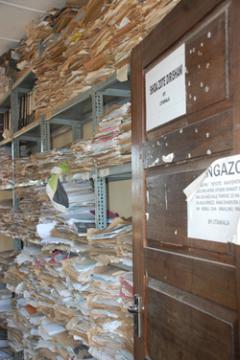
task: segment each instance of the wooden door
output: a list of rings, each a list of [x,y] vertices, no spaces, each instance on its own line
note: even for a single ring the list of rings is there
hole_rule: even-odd
[[[240,359],[239,342],[239,312],[240,304],[239,263],[240,255],[239,246],[232,243],[213,241],[188,237],[188,226],[187,203],[183,190],[215,160],[221,158],[240,153],[240,0],[183,0],[154,30],[146,39],[135,48],[132,55],[133,129],[133,214],[134,236],[134,275],[135,293],[143,298],[142,322],[142,333],[135,337],[135,360],[221,360]],[[164,122],[159,115],[159,126],[146,129],[146,75],[157,65],[179,50],[184,46],[186,72],[185,77],[185,85],[186,113]],[[160,82],[152,88],[153,92],[162,87]]]

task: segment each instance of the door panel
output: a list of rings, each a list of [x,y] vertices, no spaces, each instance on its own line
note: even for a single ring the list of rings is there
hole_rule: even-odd
[[[174,157],[172,163],[195,158],[209,154],[215,154],[226,151],[230,151],[233,146],[233,136],[232,111],[228,110],[215,116],[199,121],[196,124],[192,124],[167,133],[154,140],[147,141],[144,145],[144,167],[149,168],[166,164],[162,161],[167,155],[173,153]]]
[[[196,28],[196,33],[188,40],[186,40],[186,60],[187,73],[186,77],[187,93],[187,113],[195,112],[204,108],[205,107],[227,98],[229,90],[229,80],[228,75],[229,71],[228,66],[228,46],[229,40],[227,36],[228,8],[224,8],[219,16],[215,20],[211,20],[209,24],[207,19],[203,24]]]
[[[195,296],[155,280],[150,280],[148,295],[149,309],[148,330],[149,334],[148,341],[149,357],[153,360],[177,360],[181,359],[188,360],[227,360],[236,358],[236,348],[235,346],[237,334],[236,322],[237,318],[236,314],[228,310],[223,311],[222,309],[206,301],[201,300]]]
[[[187,204],[183,190],[216,159],[238,153],[240,148],[240,44],[236,36],[240,31],[240,24],[239,20],[240,4],[238,0],[183,0],[179,4],[132,53],[133,179],[134,276],[135,293],[142,297],[144,306],[141,315],[143,329],[141,337],[135,337],[135,360],[240,360],[239,342],[240,278],[240,250],[237,245],[187,238]],[[164,59],[183,43],[185,44],[186,82],[186,114],[146,133],[145,73]]]
[[[148,216],[147,227],[147,244],[151,246],[152,242],[150,241],[155,241],[155,246],[158,247],[164,243],[169,244],[175,244],[179,246],[190,246],[186,234],[187,214],[185,196],[182,190],[200,173],[198,172],[185,173],[187,172],[179,173],[174,173],[161,175],[161,170],[157,170],[157,174],[147,177],[146,181],[148,194],[147,199],[147,212]]]
[[[192,162],[190,166],[183,169],[178,166],[177,168],[173,167],[165,169],[157,168],[146,174],[146,213],[147,217],[146,226],[146,245],[160,249],[164,245],[175,245],[179,248],[196,248],[208,251],[208,258],[210,258],[210,252],[228,254],[232,254],[232,246],[228,243],[223,243],[204,241],[199,241],[195,239],[191,239],[187,237],[187,203],[183,190],[205,170],[209,164],[209,159],[204,168],[196,162]]]
[[[145,266],[148,277],[173,286],[185,291],[201,297],[205,299],[233,310],[237,310],[237,293],[235,277],[235,266],[221,263],[214,261],[207,261],[204,259],[194,257],[190,257],[183,254],[175,253],[168,251],[156,251],[151,248],[145,248]]]

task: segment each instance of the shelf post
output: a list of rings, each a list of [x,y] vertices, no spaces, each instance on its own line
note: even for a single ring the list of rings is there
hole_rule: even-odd
[[[50,151],[51,147],[50,134],[50,122],[45,120],[44,116],[42,114],[41,117],[41,122],[40,126],[41,130],[41,152],[45,152]]]
[[[101,115],[102,117],[104,105],[103,99],[103,95],[93,90],[92,97],[92,102],[93,120],[93,133],[95,134]]]
[[[17,132],[18,131],[19,123],[19,103],[18,94],[17,90],[14,90],[11,94],[10,98],[11,112],[11,129],[13,133]]]
[[[12,142],[11,148],[12,154],[12,160],[15,161],[15,159],[20,157],[20,143],[19,139],[14,139]]]
[[[12,149],[11,147],[12,153],[12,180],[13,184],[12,195],[12,200],[13,214],[15,215],[16,210],[19,208],[19,200],[16,193],[16,159],[20,157],[20,141],[17,139],[16,139],[12,141]],[[14,248],[17,250],[21,250],[23,246],[21,239],[15,238],[13,239],[14,243]]]
[[[100,177],[97,169],[96,168],[95,177],[95,191],[96,209],[96,213],[95,218],[96,228],[101,229],[105,229],[107,226],[107,201],[106,178]],[[93,133],[96,133],[97,126],[101,117],[103,113],[104,104],[103,99],[103,95],[93,89],[92,95],[93,129]]]
[[[12,149],[11,147],[12,153],[12,178],[13,186],[12,193],[12,197],[13,211],[15,211],[18,207],[18,200],[15,189],[16,177],[16,158],[18,158],[20,154],[19,153],[19,140],[13,140],[12,143]]]
[[[98,175],[98,171],[96,171],[95,182],[95,190],[96,210],[95,218],[96,228],[99,229],[105,229],[107,226],[107,195],[106,182],[106,178],[104,177],[99,177]]]

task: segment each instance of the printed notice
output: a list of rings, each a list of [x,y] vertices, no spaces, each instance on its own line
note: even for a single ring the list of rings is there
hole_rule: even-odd
[[[185,44],[183,44],[145,74],[146,89],[145,87],[146,95],[146,127],[147,131],[159,126],[182,115],[186,114],[186,95],[185,72]]]
[[[213,162],[209,168],[186,188],[185,187],[184,192],[187,197],[188,219],[188,237],[193,238],[226,243],[229,242],[240,244],[240,226],[239,222],[240,218],[240,155],[228,157]]]

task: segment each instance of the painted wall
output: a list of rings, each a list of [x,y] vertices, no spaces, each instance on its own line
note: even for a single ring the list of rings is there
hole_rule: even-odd
[[[132,208],[131,193],[131,189],[132,181],[130,180],[126,180],[122,181],[110,182],[108,188],[108,206],[111,211],[119,213],[120,216],[125,217],[131,217],[132,215]]]

